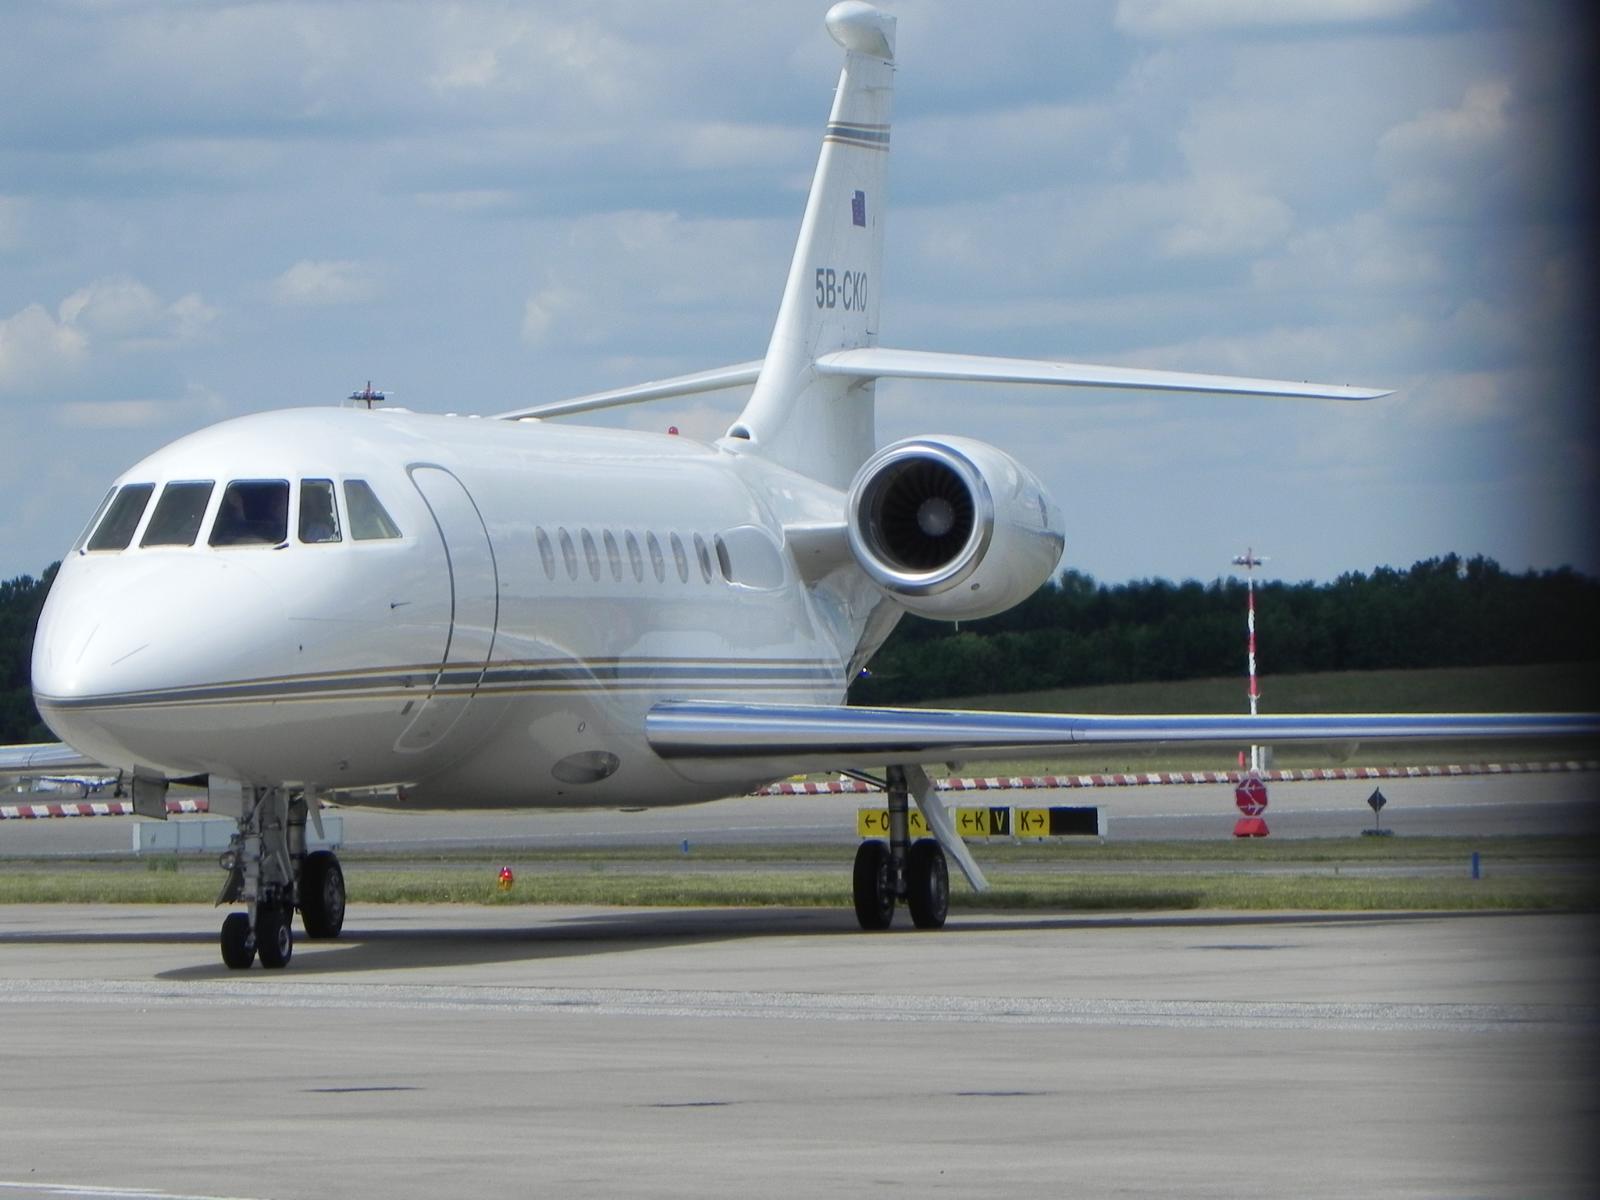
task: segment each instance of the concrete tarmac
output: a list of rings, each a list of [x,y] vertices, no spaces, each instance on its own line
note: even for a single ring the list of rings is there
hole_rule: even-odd
[[[217,961],[218,912],[202,907],[11,906],[0,910],[0,1199],[62,1195],[254,1197],[615,1196],[834,1196],[910,1191],[957,1196],[1594,1196],[1598,921],[1575,915],[1238,914],[958,916],[943,933],[859,934],[846,912],[807,910],[690,911],[392,906],[354,910],[340,942],[299,944],[286,971],[227,972]]]

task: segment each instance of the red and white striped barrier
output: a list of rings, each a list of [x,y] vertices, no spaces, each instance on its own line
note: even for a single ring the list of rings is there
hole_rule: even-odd
[[[1208,784],[1236,785],[1249,773],[1237,771],[1207,771],[1005,777],[952,777],[933,780],[936,791],[1030,790]],[[1268,782],[1306,782],[1459,777],[1600,771],[1600,762],[1587,760],[1534,763],[1433,765],[1427,766],[1335,768],[1262,771],[1258,776]],[[0,820],[134,815],[133,805],[127,801],[0,805]],[[852,779],[776,783],[755,791],[756,796],[864,794],[882,790],[878,786]],[[168,800],[165,805],[169,814],[209,813],[208,799]]]
[[[1231,771],[1031,776],[1027,777],[953,777],[933,780],[936,791],[961,791],[1054,789],[1151,786],[1185,784],[1238,784],[1249,772]],[[1600,761],[1563,761],[1539,763],[1481,764],[1458,764],[1427,766],[1335,768],[1260,771],[1259,778],[1269,782],[1343,781],[1600,771]],[[760,796],[854,794],[880,791],[879,787],[852,778],[826,781],[788,782],[772,784],[753,793]]]
[[[0,820],[34,819],[99,816],[124,816],[135,815],[132,801],[111,801],[107,802],[76,802],[16,805],[0,805]],[[165,802],[168,814],[209,813],[209,801],[205,799],[169,800]]]

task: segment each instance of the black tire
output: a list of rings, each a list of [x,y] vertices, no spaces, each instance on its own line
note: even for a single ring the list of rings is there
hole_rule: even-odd
[[[256,938],[258,955],[264,968],[275,969],[287,966],[292,956],[293,945],[292,922],[292,913],[289,909],[260,907],[257,914]]]
[[[255,959],[257,949],[255,936],[251,929],[248,915],[242,912],[233,912],[226,917],[221,927],[220,938],[221,956],[226,966],[237,970],[248,969]]]
[[[853,873],[853,896],[855,913],[861,928],[868,931],[879,931],[888,929],[892,921],[896,901],[890,847],[882,841],[871,840],[862,843],[855,858]]]
[[[945,925],[949,903],[949,879],[945,854],[936,839],[925,838],[917,840],[910,848],[907,863],[907,905],[916,929],[939,929]]]
[[[298,889],[302,922],[306,935],[313,939],[329,939],[337,937],[341,931],[346,909],[346,892],[342,869],[334,853],[326,849],[311,853],[305,858],[300,873]]]

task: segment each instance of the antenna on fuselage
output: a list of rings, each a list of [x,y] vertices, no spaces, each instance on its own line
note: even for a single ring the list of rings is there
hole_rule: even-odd
[[[372,381],[368,380],[365,387],[349,394],[348,399],[353,405],[359,404],[370,410],[387,399],[387,394],[382,390],[373,389]]]

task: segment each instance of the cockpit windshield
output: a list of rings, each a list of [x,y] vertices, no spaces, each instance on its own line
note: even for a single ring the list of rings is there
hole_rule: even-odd
[[[87,551],[117,551],[125,549],[129,545],[154,489],[152,483],[136,483],[124,486],[117,494],[106,511],[106,515],[86,544]]]
[[[128,549],[144,524],[138,547],[193,547],[201,537],[210,547],[289,546],[290,514],[294,513],[299,544],[340,544],[347,536],[358,543],[402,539],[402,532],[369,483],[362,479],[343,479],[342,487],[331,478],[302,478],[295,483],[282,479],[257,479],[228,481],[206,534],[206,519],[217,484],[212,480],[182,480],[165,483],[152,512],[150,503],[158,485],[141,481],[111,489],[81,538],[78,547],[85,552],[114,552]]]
[[[276,545],[286,541],[289,500],[289,483],[285,480],[234,481],[227,485],[209,541],[211,546]]]
[[[215,485],[212,480],[167,483],[141,539],[140,546],[189,546],[194,544]]]

